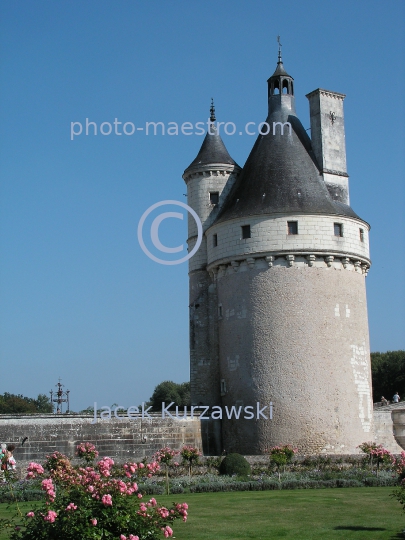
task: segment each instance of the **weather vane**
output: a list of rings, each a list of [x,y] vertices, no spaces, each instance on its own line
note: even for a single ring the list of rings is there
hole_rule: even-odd
[[[283,61],[281,59],[281,49],[282,45],[280,41],[280,37],[278,34],[277,39],[277,41],[279,46],[278,51],[278,62],[279,62]]]
[[[211,122],[215,122],[216,120],[215,114],[215,110],[214,101],[212,97],[211,99],[210,116],[210,120]]]

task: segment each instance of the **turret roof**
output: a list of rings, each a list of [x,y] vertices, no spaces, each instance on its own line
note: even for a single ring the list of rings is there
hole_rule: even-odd
[[[217,132],[216,128],[211,124],[210,131],[206,135],[197,156],[187,168],[186,171],[191,168],[193,168],[211,164],[222,164],[237,165],[235,161],[230,156],[223,142],[221,137]]]
[[[215,126],[216,117],[215,112],[214,100],[211,97],[210,118],[209,128],[199,152],[193,162],[186,168],[185,172],[192,168],[196,168],[207,165],[216,164],[234,165],[238,166],[229,154]]]

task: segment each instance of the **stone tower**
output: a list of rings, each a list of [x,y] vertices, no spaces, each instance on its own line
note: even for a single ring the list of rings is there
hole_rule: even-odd
[[[369,226],[350,207],[346,165],[342,94],[319,89],[310,94],[311,140],[295,113],[294,80],[285,70],[279,53],[277,68],[268,81],[268,100],[267,133],[259,135],[242,171],[229,156],[218,133],[207,134],[198,156],[183,174],[188,188],[188,203],[200,216],[205,234],[200,250],[190,261],[190,319],[191,387],[193,405],[220,406],[224,410],[242,411],[238,419],[224,412],[221,423],[222,442],[213,423],[207,436],[210,445],[245,454],[259,454],[277,444],[292,444],[302,453],[357,453],[357,445],[372,438],[372,396],[365,278],[370,265],[368,240]],[[194,246],[196,233],[194,222],[189,221],[189,250]],[[273,408],[273,419],[256,418],[257,403],[269,418],[270,402]],[[247,406],[254,407],[254,419],[244,412]]]

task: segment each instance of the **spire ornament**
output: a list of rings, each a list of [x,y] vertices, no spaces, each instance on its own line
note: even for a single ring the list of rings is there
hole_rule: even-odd
[[[212,97],[211,99],[210,116],[210,120],[211,122],[215,122],[216,121],[215,110],[214,101]]]
[[[277,38],[278,46],[278,64],[282,63],[282,59],[281,50],[282,45],[280,41],[280,37],[278,34]]]

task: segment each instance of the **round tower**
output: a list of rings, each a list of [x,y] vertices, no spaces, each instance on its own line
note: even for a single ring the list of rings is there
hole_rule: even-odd
[[[370,264],[368,239],[369,225],[356,214],[348,204],[332,198],[307,133],[296,115],[293,78],[285,71],[280,55],[276,70],[268,81],[268,134],[259,136],[231,193],[215,220],[206,220],[207,268],[216,284],[219,350],[219,369],[217,387],[221,393],[223,446],[226,450],[249,454],[263,454],[270,446],[290,443],[302,453],[356,453],[359,444],[372,438],[372,412],[371,377],[365,279]],[[193,293],[197,299],[200,266],[192,270],[197,275]],[[228,419],[228,412],[233,406],[239,418]],[[201,181],[209,178],[200,172]]]
[[[207,238],[204,234],[202,243],[197,253],[189,261],[189,296],[190,318],[190,372],[192,405],[203,405],[208,406],[217,405],[220,401],[218,339],[216,287],[207,271]],[[214,223],[234,183],[240,168],[230,156],[214,125],[215,119],[215,110],[212,102],[210,112],[209,128],[197,156],[185,171],[183,177],[187,186],[187,204],[194,209],[200,218],[204,232]],[[213,454],[222,452],[219,429],[215,436],[210,433],[208,442],[204,439],[205,452]],[[193,218],[189,215],[188,228],[188,250],[193,250],[197,237],[197,227]],[[215,239],[211,236],[210,241],[215,243]]]

